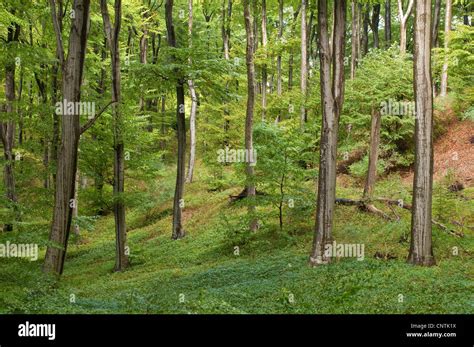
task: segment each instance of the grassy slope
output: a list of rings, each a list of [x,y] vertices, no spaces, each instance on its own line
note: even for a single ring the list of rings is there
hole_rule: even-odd
[[[310,268],[307,263],[312,237],[313,216],[303,220],[302,226],[290,225],[282,232],[278,231],[276,218],[265,224],[260,231],[245,242],[233,241],[222,220],[222,214],[237,222],[245,213],[245,207],[230,207],[226,201],[229,194],[238,192],[238,188],[217,192],[208,192],[205,184],[200,181],[187,187],[186,226],[188,233],[186,239],[171,241],[171,217],[169,213],[170,200],[162,198],[160,203],[144,213],[141,207],[128,212],[129,242],[133,267],[122,273],[113,273],[114,257],[114,232],[113,215],[100,219],[92,231],[83,231],[80,241],[73,239],[69,248],[63,277],[58,283],[41,275],[40,262],[12,259],[0,259],[0,312],[37,313],[474,313],[473,298],[473,233],[466,228],[467,236],[461,240],[434,228],[434,250],[438,265],[431,268],[417,268],[404,263],[409,244],[404,238],[409,231],[409,214],[399,211],[403,218],[398,222],[387,222],[375,216],[363,213],[352,207],[338,207],[336,211],[335,239],[341,243],[365,243],[365,260],[360,262],[353,258],[339,259],[329,266]],[[408,193],[396,176],[378,183],[378,195],[387,196],[394,191]],[[338,188],[338,196],[357,197],[361,192],[351,184]],[[2,234],[0,244],[8,241],[27,242],[28,234]],[[390,254],[398,258],[393,260],[380,260],[373,257],[376,251]],[[464,213],[473,207],[472,202],[463,202]],[[459,247],[459,256],[452,255],[453,246]],[[239,245],[240,255],[234,255],[234,245]],[[75,303],[71,303],[71,294],[75,295]],[[403,294],[403,302],[399,302],[399,294]],[[166,198],[170,193],[169,189],[163,194]],[[308,184],[308,190],[312,190],[313,184]]]

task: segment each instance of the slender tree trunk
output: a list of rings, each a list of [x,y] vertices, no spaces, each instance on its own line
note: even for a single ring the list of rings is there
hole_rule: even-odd
[[[439,37],[438,33],[439,29],[441,15],[441,0],[435,0],[434,4],[433,15],[432,30],[432,34],[431,38],[433,47],[438,47],[439,43]]]
[[[177,173],[173,209],[172,239],[179,239],[185,237],[185,231],[182,222],[182,209],[184,206],[184,202],[183,198],[184,194],[185,174],[185,162],[186,140],[185,115],[184,80],[182,76],[177,76],[176,84],[177,105],[176,109],[177,125],[178,152],[177,165]],[[173,21],[173,0],[166,0],[165,7],[167,33],[168,43],[170,47],[177,47],[175,32]]]
[[[448,70],[449,60],[448,55],[449,42],[449,38],[451,30],[452,12],[452,0],[446,0],[446,7],[445,24],[444,47],[445,54],[444,63],[442,69],[440,88],[440,95],[443,97],[447,95],[448,77]]]
[[[232,1],[230,0],[223,0],[222,7],[222,29],[221,27],[222,33],[223,46],[224,58],[226,60],[230,60],[230,23],[232,7]],[[227,6],[226,8],[226,4],[227,2]]]
[[[142,35],[141,35],[139,43],[140,53],[139,59],[141,64],[147,64],[148,46],[148,29],[147,24],[144,24],[142,28]],[[140,112],[144,112],[146,110],[146,106],[143,94],[140,97],[139,108],[140,106]],[[148,16],[148,12],[147,10],[143,12],[143,19],[146,23]],[[152,121],[150,117],[149,123],[147,129],[150,133],[152,130]]]
[[[426,0],[416,0],[414,37],[415,41],[414,60],[414,88],[416,107],[415,136],[415,154],[412,213],[411,230],[411,242],[408,262],[417,265],[430,266],[436,264],[432,248],[432,199],[433,165],[433,105],[431,67],[431,2]]]
[[[223,9],[222,7],[223,15],[222,32],[224,44],[224,59],[229,62],[230,58],[230,43],[231,27],[232,5],[232,0],[223,0]],[[224,141],[224,146],[227,146],[229,141],[228,138],[228,133],[230,126],[230,121],[228,118],[229,114],[229,110],[227,106],[228,102],[227,98],[224,101],[225,106],[224,109],[224,134],[225,132]],[[227,95],[229,90],[229,81],[227,81],[225,86],[226,94]],[[227,1],[227,8],[224,6]]]
[[[122,271],[129,266],[129,262],[127,244],[126,239],[127,235],[126,230],[126,215],[125,206],[123,198],[124,192],[124,170],[125,172],[124,145],[122,132],[123,130],[123,117],[121,113],[121,84],[119,38],[121,26],[121,0],[115,0],[114,9],[114,26],[112,27],[107,7],[107,0],[101,0],[101,10],[103,19],[104,29],[111,55],[112,73],[112,91],[113,111],[114,145],[114,205],[115,228],[116,234],[116,254],[115,271]]]
[[[55,245],[51,245],[47,248],[43,270],[47,272],[62,274],[72,219],[72,210],[74,206],[75,184],[78,148],[80,133],[80,123],[79,114],[70,115],[62,114],[61,131],[61,144],[58,156],[55,187],[55,201],[52,225],[49,240]],[[63,68],[62,79],[62,90],[63,98],[69,102],[80,102],[83,70],[87,41],[90,0],[75,0],[73,6],[75,17],[72,22],[69,38],[69,52],[65,61],[62,40],[57,19],[55,1],[51,0],[51,7],[55,29],[57,45],[60,52],[60,64]]]
[[[244,0],[244,16],[247,40],[246,49],[247,81],[247,93],[248,91],[247,103],[245,129],[245,150],[249,153],[249,157],[253,159],[253,123],[255,99],[255,91],[256,87],[255,78],[254,51],[254,36],[252,28],[253,24],[252,16],[250,6],[250,0]],[[255,163],[251,160],[247,160],[246,167],[246,187],[247,197],[249,201],[248,210],[250,221],[250,231],[256,231],[258,227],[258,222],[256,218],[256,208],[255,201],[256,191],[255,187],[254,166]]]
[[[400,21],[400,52],[403,56],[406,52],[407,42],[407,22],[410,15],[412,11],[414,0],[409,0],[407,10],[404,14],[403,7],[403,0],[398,0],[398,6]]]
[[[391,45],[392,36],[391,23],[391,0],[385,0],[384,24],[385,45],[388,49]]]
[[[282,95],[282,56],[280,50],[277,57],[277,95],[280,96]],[[279,4],[278,11],[279,24],[278,31],[278,37],[280,44],[283,36],[283,27],[284,23],[283,18],[283,1],[285,0],[278,0]]]
[[[76,172],[75,187],[75,192],[74,199],[75,203],[73,209],[73,219],[77,219],[76,220],[74,224],[74,228],[73,230],[75,235],[80,235],[80,228],[77,222],[78,214],[78,197],[79,183],[80,177],[79,170],[78,168]]]
[[[320,78],[322,106],[322,125],[320,147],[320,159],[318,183],[317,204],[315,231],[310,261],[313,266],[330,262],[330,258],[325,252],[325,246],[332,241],[333,218],[335,199],[337,143],[339,116],[343,105],[344,87],[344,52],[345,36],[346,0],[335,1],[333,72],[331,86],[331,62],[329,58],[329,47],[327,13],[327,0],[318,0],[318,16],[320,61],[321,67]]]
[[[288,81],[288,90],[291,90],[293,86],[293,75],[294,59],[294,55],[293,48],[290,48],[289,55],[289,60]],[[293,17],[293,21],[291,29],[291,36],[293,37],[297,20],[297,18],[301,9],[300,5],[297,10],[294,12]]]
[[[351,35],[351,79],[355,79],[355,74],[358,58],[359,33],[359,15],[357,2],[356,0],[352,0],[351,5],[352,20]]]
[[[191,99],[190,124],[190,153],[188,165],[188,171],[186,181],[187,183],[191,183],[193,179],[196,151],[196,123],[197,109],[198,103],[197,96],[194,84],[194,82],[191,78],[188,83]],[[193,20],[193,0],[188,0],[188,8],[189,16],[188,21],[188,25],[189,45],[191,51],[192,49]],[[189,65],[192,65],[192,60],[193,59],[189,58]]]
[[[368,170],[365,183],[363,195],[363,199],[371,199],[374,188],[377,175],[377,167],[378,155],[380,140],[381,116],[379,110],[374,108],[372,111],[370,140],[369,159]]]
[[[306,98],[307,92],[308,69],[307,64],[307,20],[306,16],[307,8],[307,0],[302,0],[301,3],[301,69],[300,73],[301,75],[300,80],[300,84],[302,96],[302,101],[300,113],[300,122],[302,129],[307,120],[307,113],[305,105]]]
[[[5,192],[7,201],[11,204],[10,208],[14,211],[15,219],[18,219],[16,208],[17,198],[15,186],[14,161],[15,159],[13,151],[15,135],[15,123],[13,119],[9,117],[9,119],[2,122],[0,122],[0,136],[3,146],[5,162],[3,178],[4,178]],[[14,114],[14,108],[13,104],[16,98],[15,93],[15,61],[6,63],[5,70],[5,86],[6,108],[7,114],[12,115]],[[18,41],[20,31],[20,27],[17,23],[13,23],[8,27],[7,42],[10,43]],[[4,231],[13,231],[13,224],[6,223],[3,228]]]
[[[265,120],[266,116],[267,100],[267,68],[266,64],[263,64],[262,69],[262,120]],[[267,45],[268,41],[267,32],[267,17],[266,0],[262,0],[262,29],[261,27],[262,33],[262,46],[264,50]]]
[[[52,116],[53,124],[53,134],[51,144],[51,161],[54,163],[52,164],[57,166],[59,146],[60,146],[60,115],[54,111]],[[52,106],[53,106],[59,101],[58,92],[60,88],[59,77],[60,68],[64,68],[57,62],[54,62],[52,68],[52,98],[51,96]],[[58,9],[56,17],[57,21],[57,28],[58,32],[62,35],[63,27],[63,0],[58,0],[57,3]],[[58,62],[60,59],[60,50],[62,50],[62,47],[56,47],[56,58]],[[53,180],[53,184],[55,184],[56,178],[56,173],[54,170],[52,176]]]
[[[361,46],[362,56],[366,55],[368,51],[368,44],[369,40],[368,31],[370,19],[370,9],[368,4],[367,3],[364,7],[362,19],[363,20],[362,27]]]
[[[167,149],[166,148],[166,142],[164,138],[164,137],[166,134],[166,125],[165,121],[166,113],[166,95],[162,95],[160,99],[161,103],[161,131],[162,139],[160,142],[160,148],[163,150]]]
[[[373,33],[374,44],[373,42],[374,48],[379,48],[379,29],[378,31],[379,26],[380,12],[381,5],[376,3],[373,7],[371,24],[371,28]]]

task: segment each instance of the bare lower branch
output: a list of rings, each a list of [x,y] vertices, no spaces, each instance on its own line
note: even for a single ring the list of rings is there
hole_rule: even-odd
[[[90,119],[81,127],[80,132],[81,135],[92,126],[107,108],[112,104],[116,103],[116,101],[111,101],[101,109],[94,117]]]

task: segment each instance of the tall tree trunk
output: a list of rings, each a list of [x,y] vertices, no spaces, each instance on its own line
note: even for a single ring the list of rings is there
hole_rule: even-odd
[[[426,0],[416,0],[414,37],[415,41],[414,60],[414,88],[416,107],[415,136],[415,154],[412,213],[411,230],[411,242],[408,262],[417,265],[430,266],[436,264],[432,248],[432,193],[433,171],[433,105],[431,67],[431,2]]]
[[[230,28],[232,9],[232,0],[223,0],[222,9],[222,36],[223,44],[224,60],[230,60],[230,32],[231,34]],[[227,2],[227,7],[226,5]]]
[[[359,16],[358,5],[356,0],[352,0],[351,5],[352,20],[351,35],[351,79],[355,79],[355,73],[358,60],[358,56],[359,34]]]
[[[433,15],[432,30],[432,34],[431,38],[433,47],[438,47],[439,43],[439,37],[438,33],[439,29],[441,15],[441,0],[435,0],[434,4]]]
[[[403,7],[403,0],[398,0],[398,6],[400,21],[400,52],[403,56],[406,52],[407,42],[407,22],[410,15],[412,11],[414,0],[409,0],[407,10],[404,14]]]
[[[332,84],[331,82],[331,62],[329,58],[329,47],[327,13],[327,0],[318,0],[319,45],[321,70],[320,77],[322,106],[322,123],[320,147],[320,159],[318,183],[317,206],[315,229],[312,252],[310,258],[310,262],[313,266],[330,262],[330,258],[325,253],[325,246],[332,241],[333,218],[335,199],[337,143],[339,118],[343,104],[344,88],[344,52],[345,36],[346,0],[335,1],[334,16],[334,46]]]
[[[177,76],[176,84],[177,105],[176,109],[177,125],[178,152],[177,165],[177,172],[174,199],[173,212],[172,239],[179,239],[185,237],[185,231],[182,224],[182,209],[184,206],[184,199],[183,201],[185,178],[185,162],[186,140],[185,117],[184,77],[180,76]],[[168,43],[170,47],[177,47],[175,32],[173,21],[173,0],[166,0],[165,7],[166,22]],[[172,60],[176,60],[175,56]]]
[[[246,47],[247,82],[247,92],[248,92],[246,113],[245,132],[245,148],[248,152],[250,158],[253,158],[253,123],[255,99],[255,91],[256,87],[255,76],[254,53],[254,34],[252,29],[253,23],[250,5],[250,0],[244,0],[244,16],[247,42]],[[250,231],[256,231],[258,227],[258,222],[256,218],[256,212],[255,199],[256,195],[254,171],[254,162],[251,160],[247,160],[246,167],[246,190],[248,201],[249,199],[248,211],[250,219]]]
[[[294,58],[294,54],[293,49],[294,48],[290,47],[289,55],[288,80],[288,90],[291,90],[293,86],[293,76]],[[291,36],[293,37],[295,30],[296,25],[298,16],[301,9],[301,4],[293,14],[293,22],[291,28]]]
[[[379,110],[374,107],[372,111],[371,124],[370,142],[369,155],[369,159],[368,170],[365,183],[363,195],[363,199],[371,199],[374,188],[377,174],[377,169],[378,153],[380,141],[381,115]]]
[[[224,44],[224,58],[226,61],[230,61],[230,45],[231,27],[232,5],[232,0],[223,0],[223,9],[222,7],[223,15],[222,32]],[[228,118],[229,114],[229,110],[227,106],[227,97],[224,101],[225,106],[224,109],[224,131],[225,135],[224,138],[224,146],[228,146],[228,133],[230,126],[230,122]],[[229,89],[229,81],[227,81],[225,88],[227,96]],[[227,9],[225,4],[227,1]]]
[[[262,120],[265,120],[266,116],[267,100],[267,68],[266,64],[263,64],[262,69]],[[262,33],[262,46],[265,51],[267,44],[268,40],[267,33],[267,19],[266,0],[262,0],[262,29],[261,27]]]
[[[391,0],[385,0],[384,24],[384,28],[385,44],[386,48],[389,48],[391,45],[392,36],[391,23]]]
[[[301,3],[301,69],[300,73],[301,75],[300,80],[300,84],[302,96],[302,101],[300,113],[300,122],[302,128],[307,120],[307,113],[305,105],[307,90],[308,71],[307,62],[307,20],[306,16],[307,8],[307,0],[302,0]]]
[[[55,200],[52,225],[49,239],[52,244],[47,248],[43,270],[47,272],[62,274],[70,231],[72,215],[72,209],[74,202],[78,147],[80,134],[80,114],[68,115],[62,114],[61,131],[61,144],[58,156],[55,187]],[[60,62],[63,71],[62,76],[62,90],[63,98],[69,102],[80,102],[82,78],[87,41],[90,0],[75,0],[73,4],[74,16],[71,27],[69,38],[69,49],[66,61],[62,45],[62,36],[58,25],[55,1],[50,0],[57,45],[59,50]]]
[[[0,138],[3,145],[5,161],[4,172],[3,176],[4,180],[6,199],[11,204],[10,208],[13,210],[16,220],[18,218],[16,208],[17,198],[15,186],[14,163],[15,158],[13,153],[15,134],[15,122],[11,117],[14,113],[14,108],[13,104],[16,98],[15,93],[15,62],[8,62],[5,67],[5,87],[6,107],[6,111],[10,118],[0,123]],[[20,26],[16,23],[13,23],[8,27],[7,42],[10,43],[18,41],[20,30]],[[4,231],[13,231],[13,224],[9,223],[6,223],[3,228]]]
[[[60,66],[60,58],[62,47],[56,47],[56,60],[59,62],[54,62],[52,68],[52,79],[51,84],[52,92],[51,103],[53,107],[59,101],[58,92],[60,88],[59,73],[63,66]],[[60,143],[60,115],[54,111],[52,116],[53,124],[53,134],[51,144],[51,161],[53,161],[53,165],[57,166],[58,154]],[[62,35],[63,27],[63,0],[57,0],[57,6],[58,8],[56,17],[57,23],[57,28],[58,32]],[[56,173],[57,172],[53,171],[53,184],[55,184],[56,178]]]
[[[195,164],[196,146],[196,123],[197,109],[198,103],[197,96],[193,80],[189,78],[188,83],[191,99],[190,124],[190,152],[186,182],[191,183],[193,180],[194,168]],[[189,45],[191,51],[192,49],[193,20],[193,0],[188,0],[188,8],[189,16],[188,21],[188,25]],[[189,66],[192,62],[191,56],[189,59]]]
[[[126,215],[125,206],[123,198],[124,192],[124,145],[122,131],[123,133],[123,117],[121,111],[121,82],[119,40],[121,25],[121,0],[115,0],[114,7],[114,26],[112,27],[107,7],[107,0],[101,0],[101,9],[103,20],[105,34],[110,51],[112,68],[112,90],[114,141],[114,185],[113,189],[114,197],[114,201],[113,205],[114,209],[116,240],[116,254],[115,271],[122,271],[129,266],[129,262],[126,238],[127,238],[126,225]]]
[[[280,50],[277,57],[277,95],[280,97],[282,94],[282,54]],[[283,1],[285,0],[278,0],[279,5],[278,10],[278,16],[279,20],[278,29],[278,36],[279,42],[280,44],[283,36],[283,27],[284,23],[283,18]]]
[[[368,51],[368,44],[369,40],[368,31],[370,19],[370,8],[368,4],[367,3],[364,7],[362,19],[363,21],[362,25],[361,46],[361,52],[362,56],[366,55]]]
[[[374,48],[379,48],[379,33],[378,29],[379,27],[380,11],[381,5],[376,3],[373,7],[371,24],[371,28],[373,33],[374,44],[373,42]]]
[[[166,125],[165,121],[166,115],[166,95],[162,95],[160,99],[161,103],[161,111],[160,109],[161,115],[161,133],[162,139],[160,142],[160,146],[161,150],[165,150],[166,148],[166,141],[164,138],[166,134]]]
[[[443,97],[447,95],[448,77],[448,69],[449,61],[448,54],[449,42],[449,38],[451,30],[452,12],[452,0],[446,0],[445,28],[444,41],[444,48],[445,56],[443,65],[442,70],[440,88],[440,95]]]

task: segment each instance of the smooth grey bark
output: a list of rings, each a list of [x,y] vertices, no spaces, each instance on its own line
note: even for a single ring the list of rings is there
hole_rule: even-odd
[[[262,120],[265,120],[266,116],[267,102],[267,78],[268,80],[267,72],[267,68],[266,64],[263,64],[262,69],[262,101],[261,99],[262,105]],[[266,0],[262,0],[262,19],[261,17],[262,23],[262,29],[261,27],[262,35],[262,46],[265,50],[268,42],[267,29],[267,17]]]
[[[294,59],[294,55],[293,48],[290,47],[289,56],[288,77],[288,90],[291,90],[293,86],[293,77]],[[293,22],[291,28],[291,36],[293,37],[295,30],[296,25],[298,16],[301,9],[301,3],[300,5],[297,9],[293,14]]]
[[[230,60],[230,40],[231,30],[230,23],[231,25],[232,5],[232,0],[223,0],[222,7],[222,26],[221,28],[223,44],[224,60]]]
[[[444,43],[444,48],[445,56],[443,65],[442,69],[440,87],[440,96],[444,97],[447,95],[448,77],[448,72],[449,58],[447,54],[449,46],[449,38],[451,30],[452,14],[452,0],[446,0],[445,24]]]
[[[195,162],[196,152],[196,122],[198,102],[194,82],[191,78],[188,81],[188,86],[191,98],[190,123],[190,152],[186,182],[189,183],[193,182],[193,178]],[[189,46],[190,50],[192,50],[193,21],[193,0],[188,0],[188,24]],[[192,63],[191,56],[188,61],[191,66]]]
[[[334,50],[332,59],[333,69],[331,76],[331,61],[329,57],[329,47],[327,11],[327,0],[318,0],[318,13],[320,64],[320,77],[322,106],[322,123],[320,147],[320,157],[317,200],[317,206],[313,245],[310,257],[310,264],[314,266],[330,262],[331,258],[325,254],[325,246],[332,241],[333,220],[335,200],[337,143],[339,119],[343,103],[344,91],[344,52],[345,36],[346,0],[335,1],[334,16]]]
[[[246,33],[246,54],[247,76],[247,90],[248,94],[247,99],[245,129],[245,148],[249,154],[253,153],[253,124],[255,100],[256,80],[255,75],[254,52],[254,40],[253,21],[250,6],[250,0],[244,0],[244,17]],[[249,203],[248,208],[248,212],[250,219],[250,223],[249,227],[250,231],[256,231],[258,228],[258,221],[256,217],[256,203],[255,199],[256,195],[254,167],[254,163],[250,160],[247,160],[246,167],[246,188],[247,198]]]
[[[181,76],[177,76],[176,81],[176,97],[177,103],[176,107],[177,127],[178,152],[177,157],[177,169],[175,190],[173,208],[172,239],[176,240],[184,237],[186,233],[182,224],[182,209],[184,206],[184,202],[183,198],[184,194],[185,176],[185,162],[186,142],[185,113],[184,78]],[[174,24],[173,23],[173,0],[166,0],[165,7],[165,12],[167,32],[168,46],[176,48],[177,46]],[[211,14],[208,18],[210,19],[212,15]],[[175,56],[172,60],[176,60]]]
[[[280,96],[282,95],[282,55],[280,51],[279,52],[277,58],[277,95]],[[280,44],[283,36],[283,27],[284,23],[283,18],[283,12],[284,0],[278,0],[279,5],[278,10],[278,39]],[[276,119],[279,120],[279,117]]]
[[[123,132],[123,117],[121,111],[121,84],[119,38],[121,27],[121,0],[115,0],[114,7],[114,22],[112,27],[107,7],[107,0],[101,0],[101,9],[105,34],[111,55],[112,79],[113,124],[114,136],[114,183],[113,188],[114,200],[113,205],[115,221],[116,243],[116,252],[115,271],[122,271],[129,266],[129,261],[127,245],[126,217],[125,206],[123,199],[124,191],[124,176],[125,166]]]
[[[306,98],[307,92],[308,70],[308,66],[307,41],[307,4],[307,0],[302,0],[301,3],[301,57],[300,80],[300,85],[302,97],[302,102],[300,112],[300,124],[302,129],[307,120],[307,111],[305,105]]]
[[[230,58],[230,47],[231,27],[232,5],[232,0],[223,0],[222,11],[223,20],[222,21],[222,30],[224,53],[224,59],[229,62]],[[227,106],[227,97],[224,101],[225,106],[224,109],[224,134],[225,132],[224,141],[224,146],[228,146],[228,131],[230,127],[230,122],[228,118],[229,114],[229,110]],[[227,81],[225,86],[226,94],[227,96],[229,89],[229,81]],[[226,5],[226,1],[227,3],[227,8]]]
[[[72,209],[74,202],[78,147],[80,134],[80,121],[79,114],[69,115],[63,115],[61,125],[61,144],[59,149],[56,174],[55,189],[55,201],[53,213],[53,219],[49,239],[52,244],[47,249],[44,262],[43,271],[50,273],[62,274],[72,220]],[[51,9],[60,65],[62,69],[62,97],[69,102],[80,102],[81,96],[81,87],[87,40],[90,0],[74,0],[73,7],[75,15],[73,19],[69,36],[69,48],[67,58],[65,58],[62,42],[62,37],[56,13],[56,5],[54,0],[50,0]]]
[[[400,52],[402,55],[406,53],[407,41],[407,22],[413,8],[414,0],[409,0],[408,6],[406,12],[403,11],[403,0],[398,0],[398,7],[400,22]]]
[[[391,0],[386,0],[385,2],[384,23],[384,30],[385,44],[386,48],[390,47],[392,38],[391,19]]]
[[[436,264],[432,248],[432,197],[433,175],[433,105],[431,63],[431,2],[426,0],[416,0],[414,36],[415,43],[414,56],[414,87],[416,111],[415,132],[415,155],[412,210],[411,231],[411,241],[408,262],[417,265],[430,266]]]
[[[351,75],[351,79],[354,79],[358,60],[358,47],[360,43],[359,40],[359,34],[360,30],[359,25],[359,7],[356,0],[352,0],[351,5],[352,20],[351,33],[351,64],[350,69]]]

